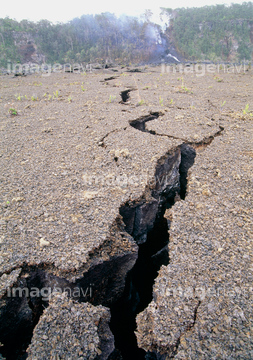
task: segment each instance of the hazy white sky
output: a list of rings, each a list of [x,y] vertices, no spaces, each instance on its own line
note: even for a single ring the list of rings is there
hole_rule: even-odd
[[[237,3],[241,3],[244,1],[214,0],[203,0],[205,1],[195,0],[190,1],[188,0],[156,0],[144,0],[143,2],[139,2],[136,0],[125,0],[121,1],[111,0],[103,0],[89,1],[73,0],[69,1],[49,0],[36,1],[32,0],[3,0],[0,9],[0,18],[9,17],[18,20],[27,19],[33,21],[38,21],[42,19],[46,19],[53,22],[66,22],[76,17],[79,17],[84,14],[92,14],[106,12],[114,13],[117,15],[123,14],[130,15],[136,15],[143,14],[145,9],[150,9],[157,15],[160,7],[174,8],[185,7],[197,7],[207,5],[224,4]]]

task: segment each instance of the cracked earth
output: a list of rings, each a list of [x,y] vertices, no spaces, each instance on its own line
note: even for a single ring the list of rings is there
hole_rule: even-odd
[[[191,74],[183,74],[177,73],[161,73],[161,68],[147,67],[137,73],[118,68],[118,74],[111,77],[110,69],[85,74],[55,73],[47,77],[35,74],[24,77],[1,76],[0,121],[1,140],[0,157],[1,167],[0,302],[0,352],[5,359],[208,359],[252,359],[252,277],[252,212],[251,205],[252,171],[252,105],[253,92],[252,69],[242,73],[219,73],[219,82],[213,73],[201,77]],[[18,115],[9,115],[9,108],[16,108]]]

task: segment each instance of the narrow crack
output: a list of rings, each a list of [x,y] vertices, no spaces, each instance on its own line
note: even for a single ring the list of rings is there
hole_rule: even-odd
[[[118,76],[110,76],[112,77],[104,78],[106,79],[99,81],[101,82],[105,82],[113,80],[117,80],[116,79],[120,77]]]
[[[184,138],[175,136],[173,135],[157,133],[155,130],[148,130],[146,127],[146,122],[153,120],[158,118],[158,117],[163,115],[163,113],[159,112],[150,112],[150,114],[149,115],[145,115],[141,117],[134,120],[130,120],[129,122],[130,126],[134,127],[134,128],[143,132],[147,132],[152,135],[170,138],[183,141],[185,143],[196,148],[205,147],[211,144],[215,137],[221,135],[224,129],[225,128],[219,125],[219,130],[214,134],[204,138],[204,139],[199,142],[192,142]]]
[[[151,130],[146,130],[146,132],[150,133],[152,135],[164,137],[170,138],[183,141],[187,143],[188,141],[186,139],[171,135],[166,134],[162,134],[155,132],[157,131]]]
[[[219,130],[214,134],[208,137],[206,137],[202,140],[199,142],[187,142],[188,144],[189,145],[196,149],[204,149],[212,143],[215,138],[221,135],[222,135],[223,131],[224,131],[224,127],[220,125],[219,126]]]
[[[104,142],[105,139],[111,134],[122,130],[126,130],[126,127],[123,128],[115,129],[114,129],[105,134],[98,142],[98,145],[102,147],[105,147],[106,149],[106,146]]]
[[[197,314],[199,307],[201,303],[201,301],[199,300],[197,305],[194,310],[193,317],[193,322],[190,324],[188,326],[185,331],[181,333],[175,345],[172,349],[172,352],[170,358],[173,359],[177,354],[181,340],[182,336],[183,336],[194,327],[197,319]]]

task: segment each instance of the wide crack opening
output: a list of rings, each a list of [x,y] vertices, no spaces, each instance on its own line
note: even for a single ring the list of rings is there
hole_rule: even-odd
[[[116,303],[111,306],[111,320],[110,327],[115,338],[115,351],[120,355],[122,359],[145,359],[146,352],[138,347],[136,337],[134,333],[136,329],[136,315],[145,309],[152,300],[152,289],[154,281],[158,274],[161,265],[168,265],[169,258],[167,245],[169,241],[169,237],[168,233],[169,227],[166,219],[159,215],[155,221],[153,229],[149,231],[146,242],[139,245],[138,258],[133,268],[128,274],[126,280],[126,284],[123,295]],[[110,359],[116,358],[114,353]]]
[[[36,325],[36,322],[33,321],[33,313],[28,304],[25,298],[21,302],[19,298],[15,298],[2,312],[1,317],[5,318],[4,324],[1,325],[1,343],[5,345],[1,349],[1,355],[8,360],[13,360],[17,359],[22,360],[27,358],[26,350],[30,342],[32,337],[33,329]]]
[[[90,302],[94,305],[103,305],[109,307],[111,311],[111,321],[110,326],[115,338],[115,350],[108,359],[143,359],[148,357],[144,350],[138,348],[134,332],[136,328],[136,315],[145,309],[152,300],[152,292],[154,281],[161,266],[169,263],[168,247],[170,222],[164,216],[166,209],[171,208],[179,197],[183,200],[186,195],[188,170],[193,164],[196,153],[192,146],[185,144],[178,148],[171,151],[158,161],[155,175],[156,183],[146,189],[146,194],[138,201],[122,205],[119,212],[123,219],[125,226],[126,236],[131,235],[139,246],[137,261],[136,254],[126,254],[101,263],[90,268],[88,272],[84,273],[82,278],[72,283],[63,278],[59,278],[47,272],[46,268],[40,269],[31,267],[23,270],[17,282],[14,286],[22,291],[27,288],[30,295],[33,287],[39,289],[56,287],[62,289],[68,287],[73,290],[76,286],[82,290],[79,296],[72,298],[81,302]],[[0,342],[5,345],[0,349],[1,354],[8,360],[23,360],[27,358],[26,350],[31,341],[34,329],[48,303],[41,295],[33,297],[24,293],[21,297],[5,297],[5,305],[1,308],[0,335]],[[159,116],[159,114],[153,114],[149,116]]]
[[[0,341],[3,345],[0,349],[0,359],[1,355],[8,360],[23,360],[27,358],[27,349],[31,342],[34,328],[37,325],[44,310],[48,307],[50,294],[55,290],[67,293],[68,296],[79,302],[89,302],[94,305],[100,305],[109,306],[119,298],[124,290],[126,273],[133,267],[138,254],[129,252],[120,256],[114,257],[109,261],[105,261],[97,265],[92,266],[89,271],[85,272],[83,277],[74,282],[70,282],[66,279],[55,276],[44,269],[40,269],[33,267],[27,267],[23,269],[19,278],[12,287],[7,289],[7,293],[1,302],[0,325]]]
[[[8,290],[5,299],[5,305],[1,310],[0,333],[0,341],[4,346],[1,347],[1,354],[8,360],[23,360],[27,358],[26,350],[30,343],[33,333],[33,329],[37,324],[44,310],[48,305],[48,301],[42,299],[42,295],[37,297],[38,293],[35,294],[34,289],[42,289],[46,281],[47,274],[41,270],[35,269],[30,269],[28,273],[22,275],[15,285],[15,286]]]
[[[110,307],[111,311],[111,321],[110,326],[115,338],[115,350],[109,359],[121,359],[125,360],[130,359],[148,359],[153,354],[148,354],[142,349],[138,348],[135,334],[136,326],[136,316],[145,309],[152,300],[153,292],[153,285],[161,266],[169,264],[169,255],[168,248],[169,238],[170,220],[164,217],[166,209],[170,209],[178,198],[185,199],[187,187],[187,176],[189,168],[193,165],[196,154],[195,150],[187,144],[183,144],[180,148],[181,158],[180,164],[178,168],[179,177],[175,177],[175,181],[167,187],[165,183],[167,180],[164,171],[168,170],[166,162],[162,166],[158,167],[156,172],[157,176],[162,176],[163,181],[159,183],[158,189],[152,191],[152,195],[155,197],[159,196],[157,211],[153,226],[147,232],[146,236],[140,236],[137,230],[137,236],[134,228],[135,218],[138,213],[138,206],[126,204],[119,210],[126,225],[126,230],[134,236],[139,246],[138,257],[134,266],[127,275],[125,288],[121,298]],[[175,157],[169,160],[176,161]]]
[[[74,282],[70,282],[63,278],[58,277],[48,272],[45,265],[42,270],[35,267],[25,267],[16,283],[10,288],[8,288],[5,297],[1,299],[0,328],[0,343],[4,345],[0,349],[0,359],[1,355],[8,360],[22,360],[26,359],[28,355],[26,351],[31,342],[34,328],[37,325],[44,310],[48,307],[50,294],[55,290],[67,293],[68,296],[79,302],[89,302],[94,305],[103,305],[108,307],[120,297],[124,289],[126,274],[133,266],[137,257],[136,253],[128,252],[128,253],[113,257],[112,259],[93,266],[85,273],[83,277]],[[103,343],[100,348],[103,350]],[[120,223],[119,226],[118,231],[120,231]]]

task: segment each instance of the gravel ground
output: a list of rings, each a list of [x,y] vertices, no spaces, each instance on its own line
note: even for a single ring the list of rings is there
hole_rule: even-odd
[[[252,119],[240,121],[229,118],[221,124],[227,129],[208,146],[198,154],[189,176],[188,187],[188,195],[185,201],[177,202],[173,208],[169,247],[170,265],[161,269],[155,283],[152,303],[137,317],[138,329],[137,336],[139,346],[145,349],[172,356],[176,359],[253,359],[253,337],[252,317],[253,295],[252,283],[253,279],[252,218],[252,150]]]
[[[74,354],[75,358],[80,360],[91,359],[106,359],[112,351],[114,347],[114,341],[113,336],[109,329],[108,324],[110,317],[109,309],[99,306],[95,307],[87,303],[80,304],[68,299],[65,294],[53,294],[50,302],[50,306],[46,309],[41,318],[39,323],[35,329],[35,334],[27,351],[29,360],[67,359],[72,359]]]
[[[111,93],[117,92],[119,98],[121,87],[115,91],[113,87],[106,87],[102,81],[106,74],[90,74],[88,84],[81,85],[80,75],[72,74],[74,79],[53,74],[50,78],[35,80],[33,76],[22,79],[3,79],[6,89],[5,102],[10,96],[10,92],[26,94],[34,87],[39,89],[36,94],[40,100],[31,102],[26,100],[16,101],[14,106],[18,109],[19,115],[15,117],[8,117],[2,100],[2,131],[3,139],[1,151],[2,210],[3,214],[1,222],[4,230],[1,239],[2,253],[1,264],[2,274],[25,264],[47,267],[54,274],[74,280],[89,268],[94,250],[103,245],[107,238],[120,206],[130,198],[137,198],[141,196],[145,188],[147,176],[153,175],[157,159],[169,149],[180,142],[172,140],[152,138],[147,134],[141,135],[130,127],[128,121],[149,112],[149,108],[133,107],[125,114],[126,106],[120,104],[115,100],[109,103]],[[59,96],[53,100],[45,100],[42,94],[49,93],[53,95],[60,87]],[[112,252],[125,253],[123,246],[113,246]],[[103,261],[108,260],[110,256],[103,247]],[[126,249],[132,250],[132,244],[126,241]],[[73,103],[67,100],[73,92]],[[82,91],[82,86],[87,86],[87,91]],[[102,93],[97,96],[99,87]],[[57,90],[45,91],[52,88]],[[144,181],[139,180],[143,175]],[[16,85],[18,89],[12,89]],[[78,89],[66,91],[73,88]]]
[[[170,264],[161,268],[154,286],[154,297],[148,308],[138,315],[137,337],[139,346],[150,351],[181,359],[224,359],[252,359],[252,262],[250,193],[251,189],[252,131],[252,70],[239,73],[206,73],[204,77],[189,73],[162,73],[161,68],[147,67],[140,73],[129,73],[120,68],[116,74],[107,70],[84,74],[53,74],[47,77],[36,74],[23,77],[1,76],[0,113],[0,130],[2,140],[0,150],[1,176],[0,201],[1,207],[0,264],[2,307],[6,305],[6,291],[35,269],[72,283],[85,277],[86,272],[98,265],[129,256],[129,264],[123,266],[122,278],[133,265],[138,250],[131,236],[127,234],[119,214],[120,207],[127,202],[147,201],[147,191],[161,159],[185,142],[190,143],[197,151],[195,163],[191,169],[186,200],[174,204],[169,248]],[[72,304],[73,300],[55,297],[44,312],[35,330],[29,350],[30,358],[39,358],[53,350],[46,338],[40,350],[38,344],[45,331],[52,331],[56,337],[56,326],[64,329],[68,321],[70,334],[72,324],[80,330],[77,340],[82,352],[90,350],[88,344],[94,343],[82,329],[91,329],[95,340],[99,338],[94,325],[99,315],[109,321],[109,311],[86,304]],[[131,121],[146,117],[155,112],[160,116],[146,123],[147,133],[129,126]],[[94,316],[86,317],[82,325],[74,315],[85,310],[85,306]],[[95,344],[89,355],[72,355],[72,359],[91,358],[100,352]],[[56,340],[56,348],[73,348],[66,345],[68,336],[61,335],[61,341]],[[129,89],[130,98],[123,102],[121,92]],[[51,325],[50,315],[63,320]],[[10,115],[9,108],[17,109],[18,115]],[[106,351],[99,356],[108,357]],[[75,308],[73,318],[70,309]]]

